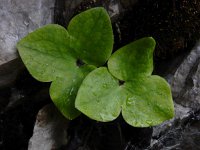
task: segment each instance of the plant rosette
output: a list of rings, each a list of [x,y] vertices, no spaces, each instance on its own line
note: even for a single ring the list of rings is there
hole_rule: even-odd
[[[111,22],[109,17],[105,9],[99,7],[97,8],[90,9],[75,16],[70,22],[68,26],[67,30],[63,27],[59,25],[53,24],[47,25],[36,30],[28,35],[18,42],[17,47],[19,54],[28,70],[33,77],[38,80],[44,82],[50,82],[52,81],[50,89],[50,95],[53,102],[66,118],[73,119],[77,117],[80,113],[75,107],[75,98],[79,87],[86,75],[97,67],[104,65],[110,56],[112,52],[113,40],[113,36]]]
[[[118,50],[111,56],[113,44],[113,36],[111,22],[108,14],[104,8],[99,7],[88,10],[79,14],[73,18],[68,25],[67,30],[61,26],[53,24],[47,25],[36,30],[28,35],[18,42],[17,47],[22,60],[30,73],[35,79],[44,82],[52,82],[50,88],[50,95],[53,102],[65,117],[69,119],[75,119],[81,112],[90,118],[95,120],[104,122],[111,121],[117,118],[121,112],[124,119],[128,124],[137,127],[145,127],[157,125],[174,116],[174,110],[172,97],[170,88],[167,82],[162,78],[155,75],[151,75],[153,70],[153,53],[155,46],[155,42],[153,38],[149,37],[140,39],[125,46]],[[101,67],[108,61],[108,67]]]

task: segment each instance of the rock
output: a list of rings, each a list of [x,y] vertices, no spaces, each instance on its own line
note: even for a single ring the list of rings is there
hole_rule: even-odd
[[[1,20],[0,25],[0,66],[16,58],[17,58],[16,44],[18,40],[19,40],[23,37],[28,33],[41,26],[53,22],[53,15],[54,1],[56,0],[28,0],[30,1],[24,0],[0,0],[0,16]]]
[[[172,93],[174,98],[175,108],[175,116],[174,118],[159,125],[153,128],[153,136],[152,140],[151,145],[148,149],[154,150],[159,149],[159,150],[172,149],[181,149],[185,150],[190,149],[195,149],[195,150],[200,148],[200,144],[196,142],[197,138],[199,141],[200,133],[199,127],[200,125],[200,68],[200,41],[193,49],[189,54],[183,61],[176,71],[175,74],[168,79],[172,89]]]
[[[176,119],[174,120],[174,124],[168,130],[163,133],[160,134],[159,137],[155,138],[154,136],[154,140],[152,140],[151,146],[147,149],[152,150],[163,150],[170,149],[168,150],[174,149],[189,150],[187,149],[199,150],[200,146],[199,141],[198,143],[200,136],[200,111],[199,111],[195,113],[190,113],[187,117],[181,120],[182,119]]]
[[[15,59],[11,61],[8,61],[10,62],[4,64],[0,66],[0,89],[7,87],[14,83],[17,77],[17,76],[21,71],[24,67],[20,59]]]
[[[36,121],[33,132],[33,135],[30,140],[29,143],[28,149],[31,150],[44,150],[57,149],[61,147],[62,146],[67,144],[67,133],[66,131],[68,127],[68,122],[58,111],[53,104],[49,104],[44,107],[38,112]]]
[[[194,49],[193,49],[180,66],[175,73],[175,74],[172,79],[171,83],[173,96],[175,101],[180,104],[187,107],[194,108],[194,109],[199,107],[200,105],[200,41]]]
[[[43,84],[35,80],[29,75],[27,71],[24,70],[20,75],[12,86],[0,89],[0,150],[15,149],[23,150],[27,149],[29,140],[32,135],[34,125],[39,108],[40,109],[47,104],[51,102],[49,95],[49,90],[48,83]]]
[[[173,119],[166,121],[160,125],[157,126],[153,128],[153,135],[151,136],[155,137],[159,137],[166,132],[174,127],[174,126],[177,122],[177,120],[184,120],[184,119],[189,117],[191,109],[187,108],[184,107],[180,105],[175,103],[175,117]]]

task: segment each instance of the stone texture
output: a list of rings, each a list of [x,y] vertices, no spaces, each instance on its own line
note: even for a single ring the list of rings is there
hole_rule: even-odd
[[[68,122],[58,111],[53,104],[49,104],[44,107],[38,112],[36,121],[33,132],[33,135],[30,140],[29,143],[28,149],[31,150],[43,150],[58,149],[62,146],[67,144],[67,133],[66,131],[68,126]]]
[[[28,33],[41,26],[50,23],[52,23],[53,19],[54,3],[55,0],[4,0],[0,0],[0,16],[1,20],[0,25],[0,65],[1,65],[16,58],[17,54],[15,46],[18,40],[19,40],[23,37]]]
[[[170,149],[184,149],[182,150],[192,149],[196,150],[200,148],[200,144],[195,141],[200,139],[200,132],[199,128],[200,124],[200,70],[200,41],[197,44],[189,54],[183,61],[176,71],[174,75],[167,79],[170,83],[175,103],[175,116],[172,120],[167,121],[160,125],[153,128],[153,136],[152,140],[151,145],[148,149],[154,150],[157,149],[161,150]]]
[[[157,136],[159,137],[153,137],[153,139],[151,145],[148,149],[151,150],[170,150],[174,149],[181,150],[186,150],[190,149],[195,150],[199,150],[200,146],[199,142],[200,136],[200,112],[196,112],[198,113],[189,113],[191,114],[187,117],[181,120],[182,119],[176,119],[168,130],[159,133],[161,134]]]
[[[195,109],[195,108],[199,108],[200,104],[200,42],[198,42],[198,43],[196,46],[186,58],[177,70],[174,75],[171,81],[172,91],[174,98],[175,101],[180,104],[184,106],[189,107]]]

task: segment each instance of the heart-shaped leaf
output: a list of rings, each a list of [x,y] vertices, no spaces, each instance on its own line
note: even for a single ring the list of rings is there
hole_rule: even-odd
[[[107,61],[110,56],[112,51],[113,41],[112,26],[109,17],[107,13],[104,9],[99,7],[88,10],[74,17],[69,24],[68,31],[64,28],[58,25],[53,24],[42,27],[29,34],[19,42],[18,41],[17,47],[22,60],[30,73],[33,77],[40,81],[44,82],[48,82],[52,81],[50,89],[50,94],[52,99],[56,106],[60,109],[64,116],[71,120],[76,117],[81,113],[74,107],[74,103],[77,91],[82,81],[89,72],[93,70],[98,66],[103,65]]]
[[[71,20],[68,27],[68,31],[70,35],[73,35],[73,38],[71,38],[71,45],[78,55],[80,59],[84,60],[85,63],[97,66],[101,66],[107,61],[110,56],[112,52],[113,42],[113,36],[111,22],[109,17],[105,9],[96,7],[78,15]]]
[[[172,97],[169,85],[164,79],[158,76],[151,75],[153,68],[153,51],[155,46],[155,42],[153,38],[143,38],[132,43],[122,48],[114,53],[111,57],[108,62],[108,70],[105,68],[100,68],[96,69],[90,73],[88,75],[84,80],[78,92],[75,104],[76,108],[89,117],[96,120],[101,121],[110,121],[116,119],[122,110],[122,115],[126,122],[131,125],[137,127],[144,127],[153,126],[173,117],[174,114]]]
[[[123,95],[121,95],[121,88],[118,84],[118,80],[111,75],[105,67],[101,67],[97,69],[96,69],[87,76],[83,82],[81,86],[77,95],[76,101],[75,103],[77,108],[82,112],[91,118],[97,120],[105,122],[105,121],[109,121],[114,119],[120,114],[122,101],[123,99]]]
[[[150,38],[143,38],[127,45],[116,51],[109,60],[108,63],[108,68],[112,75],[121,80],[125,81],[130,80],[144,76],[148,76],[152,74],[153,68],[153,53],[155,46],[155,42],[153,38],[149,37]]]
[[[173,104],[171,92],[170,88],[167,82],[162,78],[158,76],[153,75],[145,78],[139,78],[135,80],[126,82],[125,83],[123,87],[125,91],[127,96],[122,106],[122,115],[126,122],[131,125],[138,127],[145,127],[157,125],[161,123],[166,120],[171,119],[174,115]]]

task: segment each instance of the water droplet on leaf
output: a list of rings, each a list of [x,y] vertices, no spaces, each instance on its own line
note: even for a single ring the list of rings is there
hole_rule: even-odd
[[[131,105],[135,105],[135,98],[133,97],[129,97],[126,102],[127,102],[127,105],[130,106]]]
[[[70,91],[70,94],[71,96],[74,90],[73,86]]]
[[[151,120],[146,120],[146,123],[151,126],[153,121]]]
[[[103,88],[107,88],[108,87],[107,83],[104,83],[103,86]]]
[[[102,120],[102,121],[106,121],[106,117],[105,114],[100,114],[102,113],[99,114]]]

